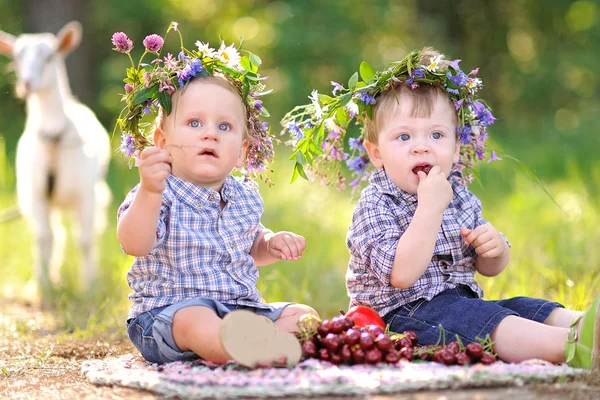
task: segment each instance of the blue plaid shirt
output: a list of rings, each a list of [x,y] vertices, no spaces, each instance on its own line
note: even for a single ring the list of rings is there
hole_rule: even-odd
[[[458,285],[467,285],[481,297],[483,292],[474,279],[475,270],[474,265],[477,255],[472,245],[466,245],[459,232],[462,226],[471,229],[488,222],[481,215],[482,209],[480,200],[458,181],[461,172],[453,171],[450,180],[454,194],[449,205],[443,214],[443,219],[431,261],[424,273],[410,288],[400,289],[393,287],[389,282],[398,241],[409,225],[417,208],[417,195],[408,193],[395,186],[382,169],[371,176],[369,185],[362,192],[354,213],[347,237],[347,245],[350,251],[350,261],[346,276],[346,283],[350,300],[350,306],[363,305],[373,308],[383,316],[403,305],[422,298],[429,300],[444,290],[454,288]]]
[[[256,286],[259,274],[250,252],[255,239],[263,228],[260,221],[263,210],[263,202],[258,190],[235,180],[231,175],[227,177],[220,194],[214,190],[187,182],[171,175],[167,179],[156,233],[157,243],[148,256],[136,257],[127,274],[127,281],[133,292],[128,297],[133,303],[128,318],[134,318],[145,311],[193,298],[204,297],[230,304],[246,305],[266,309],[272,308],[261,302],[261,297]],[[131,205],[139,184],[127,196],[118,211],[118,220]],[[221,195],[226,205],[221,211],[220,205]]]

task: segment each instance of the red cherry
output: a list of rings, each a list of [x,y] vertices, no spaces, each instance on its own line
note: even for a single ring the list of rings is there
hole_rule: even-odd
[[[450,349],[446,348],[446,349],[441,350],[441,358],[443,363],[447,365],[451,365],[455,363],[456,361],[455,355]]]
[[[307,358],[314,357],[317,353],[317,348],[315,344],[312,340],[308,340],[302,343],[302,349],[304,354]]]
[[[323,345],[329,350],[333,352],[337,351],[340,346],[340,342],[337,336],[338,335],[332,334],[334,333],[329,333],[322,341]]]
[[[396,341],[396,347],[400,349],[406,347],[412,347],[413,345],[411,339],[406,336],[401,338]]]
[[[385,361],[388,363],[394,364],[398,362],[400,360],[400,356],[398,352],[394,349],[391,349],[385,356]]]
[[[341,359],[345,362],[351,362],[352,360],[352,353],[349,345],[345,344],[341,349],[340,351],[340,355]]]
[[[340,355],[336,353],[330,353],[330,362],[331,362],[336,365],[340,364],[342,361],[342,359]]]
[[[497,361],[495,356],[492,354],[488,352],[484,352],[481,357],[480,362],[485,365],[489,365],[494,363]]]
[[[330,321],[328,320],[323,320],[321,324],[317,329],[318,333],[323,337],[325,337],[330,331]]]
[[[378,348],[384,353],[390,351],[393,347],[394,345],[391,339],[386,335],[382,333],[376,337],[375,342]]]
[[[460,346],[458,342],[454,341],[452,342],[451,342],[445,347],[449,350],[454,354],[456,354],[460,352]]]
[[[361,327],[366,326],[371,324],[376,325],[383,329],[386,327],[385,323],[379,314],[374,310],[368,307],[364,306],[355,306],[350,308],[346,314],[346,316],[351,318],[354,322],[355,326]]]
[[[411,347],[403,347],[399,352],[400,357],[407,359],[408,361],[412,361],[413,357],[414,357],[413,348]]]
[[[349,328],[345,333],[344,339],[343,341],[344,343],[349,345],[353,345],[358,343],[360,339],[360,333],[356,330],[352,328]]]
[[[363,350],[367,350],[374,346],[374,339],[371,335],[371,334],[367,332],[362,332],[364,333],[361,333],[359,342],[360,346]]]
[[[411,340],[412,344],[412,346],[416,346],[418,343],[418,337],[415,332],[408,330],[403,332],[403,334]]]
[[[336,317],[335,317],[331,320],[330,325],[330,332],[333,333],[337,334],[343,331],[345,327],[345,322],[343,322],[340,318]]]
[[[373,348],[365,352],[365,361],[370,364],[375,364],[381,361],[382,359],[382,355],[380,351],[376,348]]]
[[[363,363],[365,359],[365,352],[362,348],[358,347],[355,347],[351,349],[352,353],[352,357],[355,362],[358,363]]]
[[[473,342],[469,343],[466,347],[466,353],[475,361],[479,360],[482,357],[483,353],[483,348],[480,343]]]
[[[320,350],[319,348],[319,357],[317,357],[321,360],[328,361],[330,360],[330,355],[329,351],[325,348],[321,348]]]
[[[455,356],[456,358],[456,363],[460,365],[469,365],[471,362],[471,360],[469,356],[464,352],[460,352]]]

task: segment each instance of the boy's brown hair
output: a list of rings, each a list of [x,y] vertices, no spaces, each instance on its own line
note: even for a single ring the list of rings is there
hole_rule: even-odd
[[[373,108],[372,119],[365,117],[364,126],[367,141],[376,144],[378,141],[378,135],[383,116],[392,111],[394,107],[398,106],[402,94],[411,96],[413,107],[411,114],[412,117],[428,117],[431,115],[437,96],[443,96],[454,109],[452,102],[444,90],[437,86],[423,84],[413,89],[404,83],[396,83],[395,85],[379,94],[376,98],[377,102]],[[432,61],[435,57],[441,54],[428,46],[422,50],[421,57],[419,61],[420,65],[430,65]],[[450,63],[446,60],[442,60],[439,64],[439,68],[443,70],[447,68]],[[458,125],[458,114],[454,123]]]

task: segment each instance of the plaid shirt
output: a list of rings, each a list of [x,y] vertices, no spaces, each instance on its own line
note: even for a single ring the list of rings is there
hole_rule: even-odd
[[[423,274],[410,288],[400,289],[393,287],[389,282],[398,241],[410,224],[417,207],[417,195],[408,193],[397,188],[382,169],[371,176],[369,185],[362,192],[354,213],[347,237],[347,245],[350,251],[350,260],[346,278],[346,283],[350,300],[350,306],[363,305],[373,308],[383,316],[403,305],[422,298],[429,300],[442,291],[453,288],[460,284],[469,286],[481,297],[484,293],[474,280],[476,253],[472,245],[466,245],[459,232],[462,226],[471,229],[488,222],[481,216],[482,209],[480,200],[459,183],[460,172],[454,170],[450,179],[454,194],[449,205],[443,214],[443,219],[431,261]]]
[[[193,298],[204,297],[230,304],[247,305],[270,310],[270,305],[261,304],[261,297],[256,286],[259,274],[250,252],[255,239],[263,228],[260,221],[263,210],[263,201],[257,190],[236,180],[231,176],[227,177],[220,194],[214,190],[186,182],[170,174],[167,180],[156,233],[157,243],[148,256],[136,257],[127,274],[127,281],[133,292],[128,297],[133,303],[128,318],[134,318],[145,311]],[[131,205],[139,184],[127,196],[118,211],[118,220]],[[221,195],[226,205],[221,211],[220,205]]]

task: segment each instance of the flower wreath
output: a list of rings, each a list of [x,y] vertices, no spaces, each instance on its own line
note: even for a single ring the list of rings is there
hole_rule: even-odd
[[[376,73],[366,61],[361,62],[359,72],[353,74],[348,83],[348,88],[332,81],[333,97],[313,91],[309,97],[312,103],[296,107],[284,116],[281,122],[283,128],[282,135],[288,133],[291,139],[285,143],[294,147],[291,159],[296,161],[292,178],[292,183],[299,176],[313,180],[316,176],[323,184],[333,184],[342,189],[346,187],[344,178],[341,173],[341,164],[344,160],[354,179],[349,185],[356,187],[363,181],[367,180],[373,170],[363,144],[366,134],[364,127],[365,118],[372,119],[372,111],[378,95],[403,83],[414,89],[422,84],[434,85],[443,89],[452,101],[458,114],[457,136],[461,143],[460,160],[455,167],[459,170],[470,169],[463,174],[464,182],[470,182],[473,178],[471,168],[475,161],[486,159],[485,148],[487,136],[487,126],[493,124],[495,119],[486,103],[476,97],[477,92],[483,85],[481,79],[476,77],[478,68],[466,74],[458,67],[461,60],[445,61],[443,54],[433,57],[429,65],[418,65],[423,51],[415,50],[407,55],[403,60],[392,63],[388,69]],[[345,140],[349,124],[354,118],[363,127],[359,138],[348,138],[348,148],[352,154],[345,152]],[[499,159],[493,150],[487,162]]]
[[[226,79],[236,87],[247,111],[249,144],[245,155],[243,175],[262,175],[273,158],[273,145],[269,124],[260,118],[270,116],[259,97],[268,94],[263,83],[264,78],[258,74],[258,68],[262,62],[259,57],[247,51],[247,55],[240,55],[239,50],[233,44],[228,46],[223,42],[218,50],[211,48],[208,43],[196,42],[197,50],[191,51],[183,47],[183,39],[176,22],[172,22],[167,30],[165,38],[172,29],[178,32],[182,49],[177,57],[169,53],[161,59],[160,52],[164,43],[164,38],[156,34],[149,35],[142,41],[145,49],[136,67],[130,53],[133,48],[133,42],[124,32],[115,32],[112,37],[113,49],[129,56],[132,65],[126,72],[123,100],[126,104],[119,117],[116,125],[122,132],[121,151],[125,157],[130,158],[130,166],[135,163],[144,148],[152,145],[153,122],[141,122],[145,115],[156,115],[161,107],[169,115],[172,110],[171,96],[179,88],[184,89],[193,77],[218,75]],[[149,53],[158,56],[148,64],[142,64],[142,60]],[[261,176],[268,183],[268,178]]]

